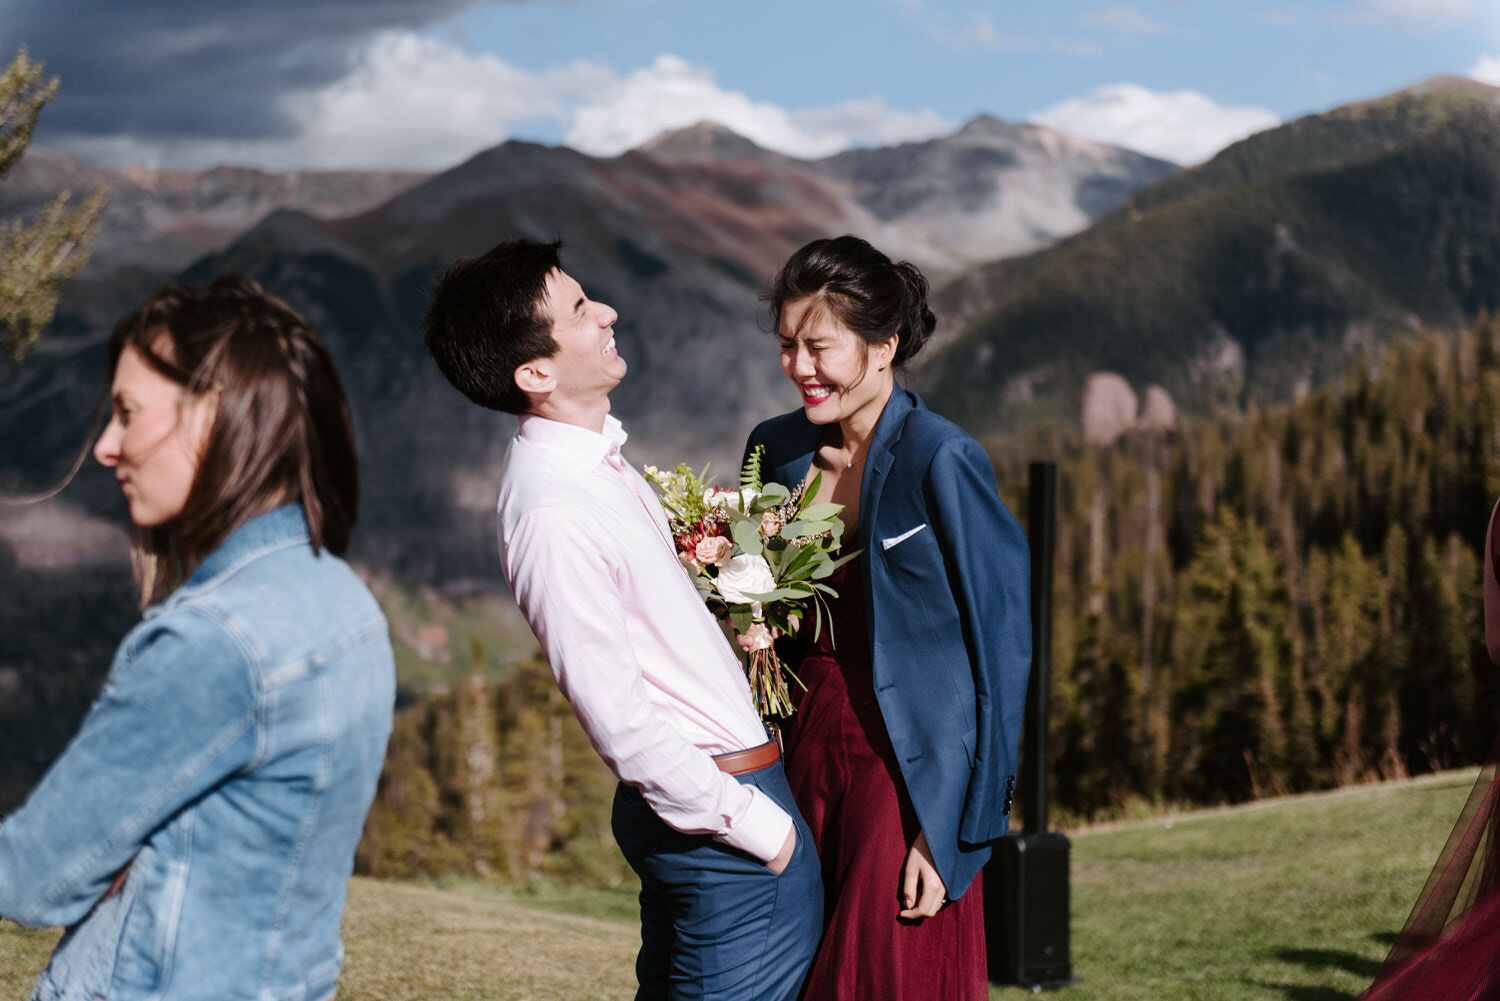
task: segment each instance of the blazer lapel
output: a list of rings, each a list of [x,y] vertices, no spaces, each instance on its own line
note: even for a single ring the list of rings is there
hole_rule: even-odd
[[[869,551],[881,492],[886,477],[894,461],[893,447],[900,438],[907,417],[916,405],[914,395],[896,385],[882,413],[872,437],[860,493],[859,522],[858,536],[861,548]]]

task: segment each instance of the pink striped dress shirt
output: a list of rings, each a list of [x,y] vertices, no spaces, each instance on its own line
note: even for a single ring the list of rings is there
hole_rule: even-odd
[[[644,479],[633,468],[617,469],[607,460],[627,438],[619,422],[608,415],[602,433],[525,414],[505,462],[498,503],[499,548],[505,578],[594,747],[620,780],[638,788],[660,818],[679,832],[708,834],[765,862],[776,856],[792,826],[791,817],[767,795],[719,770],[710,756],[756,746],[768,739],[753,706],[743,670],[713,616],[707,610],[670,544],[665,515]]]

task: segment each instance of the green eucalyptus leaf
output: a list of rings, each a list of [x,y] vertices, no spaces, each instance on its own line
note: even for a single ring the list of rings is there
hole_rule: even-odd
[[[785,548],[781,571],[777,578],[783,579],[788,575],[795,573],[803,567],[815,553],[810,547],[789,545]]]
[[[789,590],[783,587],[779,587],[771,591],[758,593],[743,592],[746,597],[755,602],[766,603],[784,600],[785,598],[789,597]]]
[[[809,505],[799,512],[798,516],[800,520],[811,521],[819,521],[836,519],[842,512],[844,505],[833,503],[819,503]]]
[[[812,478],[808,483],[799,503],[799,510],[808,506],[817,495],[821,484],[822,475],[821,470],[816,470]]]
[[[775,482],[764,484],[758,501],[764,502],[770,506],[783,502],[790,496],[790,491],[784,486]]]
[[[763,543],[757,525],[749,520],[733,522],[730,527],[731,536],[735,544],[743,552],[750,555],[760,555],[763,550]]]

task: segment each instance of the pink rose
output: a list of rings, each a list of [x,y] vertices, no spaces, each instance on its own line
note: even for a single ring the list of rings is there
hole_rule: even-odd
[[[761,522],[760,531],[762,536],[768,538],[775,537],[783,527],[779,518],[772,512],[764,512]]]
[[[772,633],[763,622],[756,622],[747,630],[738,637],[738,644],[748,652],[767,649],[772,646]]]
[[[733,550],[733,543],[729,538],[722,536],[712,536],[698,541],[693,554],[694,558],[699,564],[721,566],[728,562]]]

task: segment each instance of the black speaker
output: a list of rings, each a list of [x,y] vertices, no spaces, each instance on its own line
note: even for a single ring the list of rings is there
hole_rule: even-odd
[[[1069,939],[1069,841],[1059,832],[1013,834],[996,843],[990,862],[985,866],[983,886],[989,977],[995,983],[1049,990],[1075,981],[1071,971]]]

